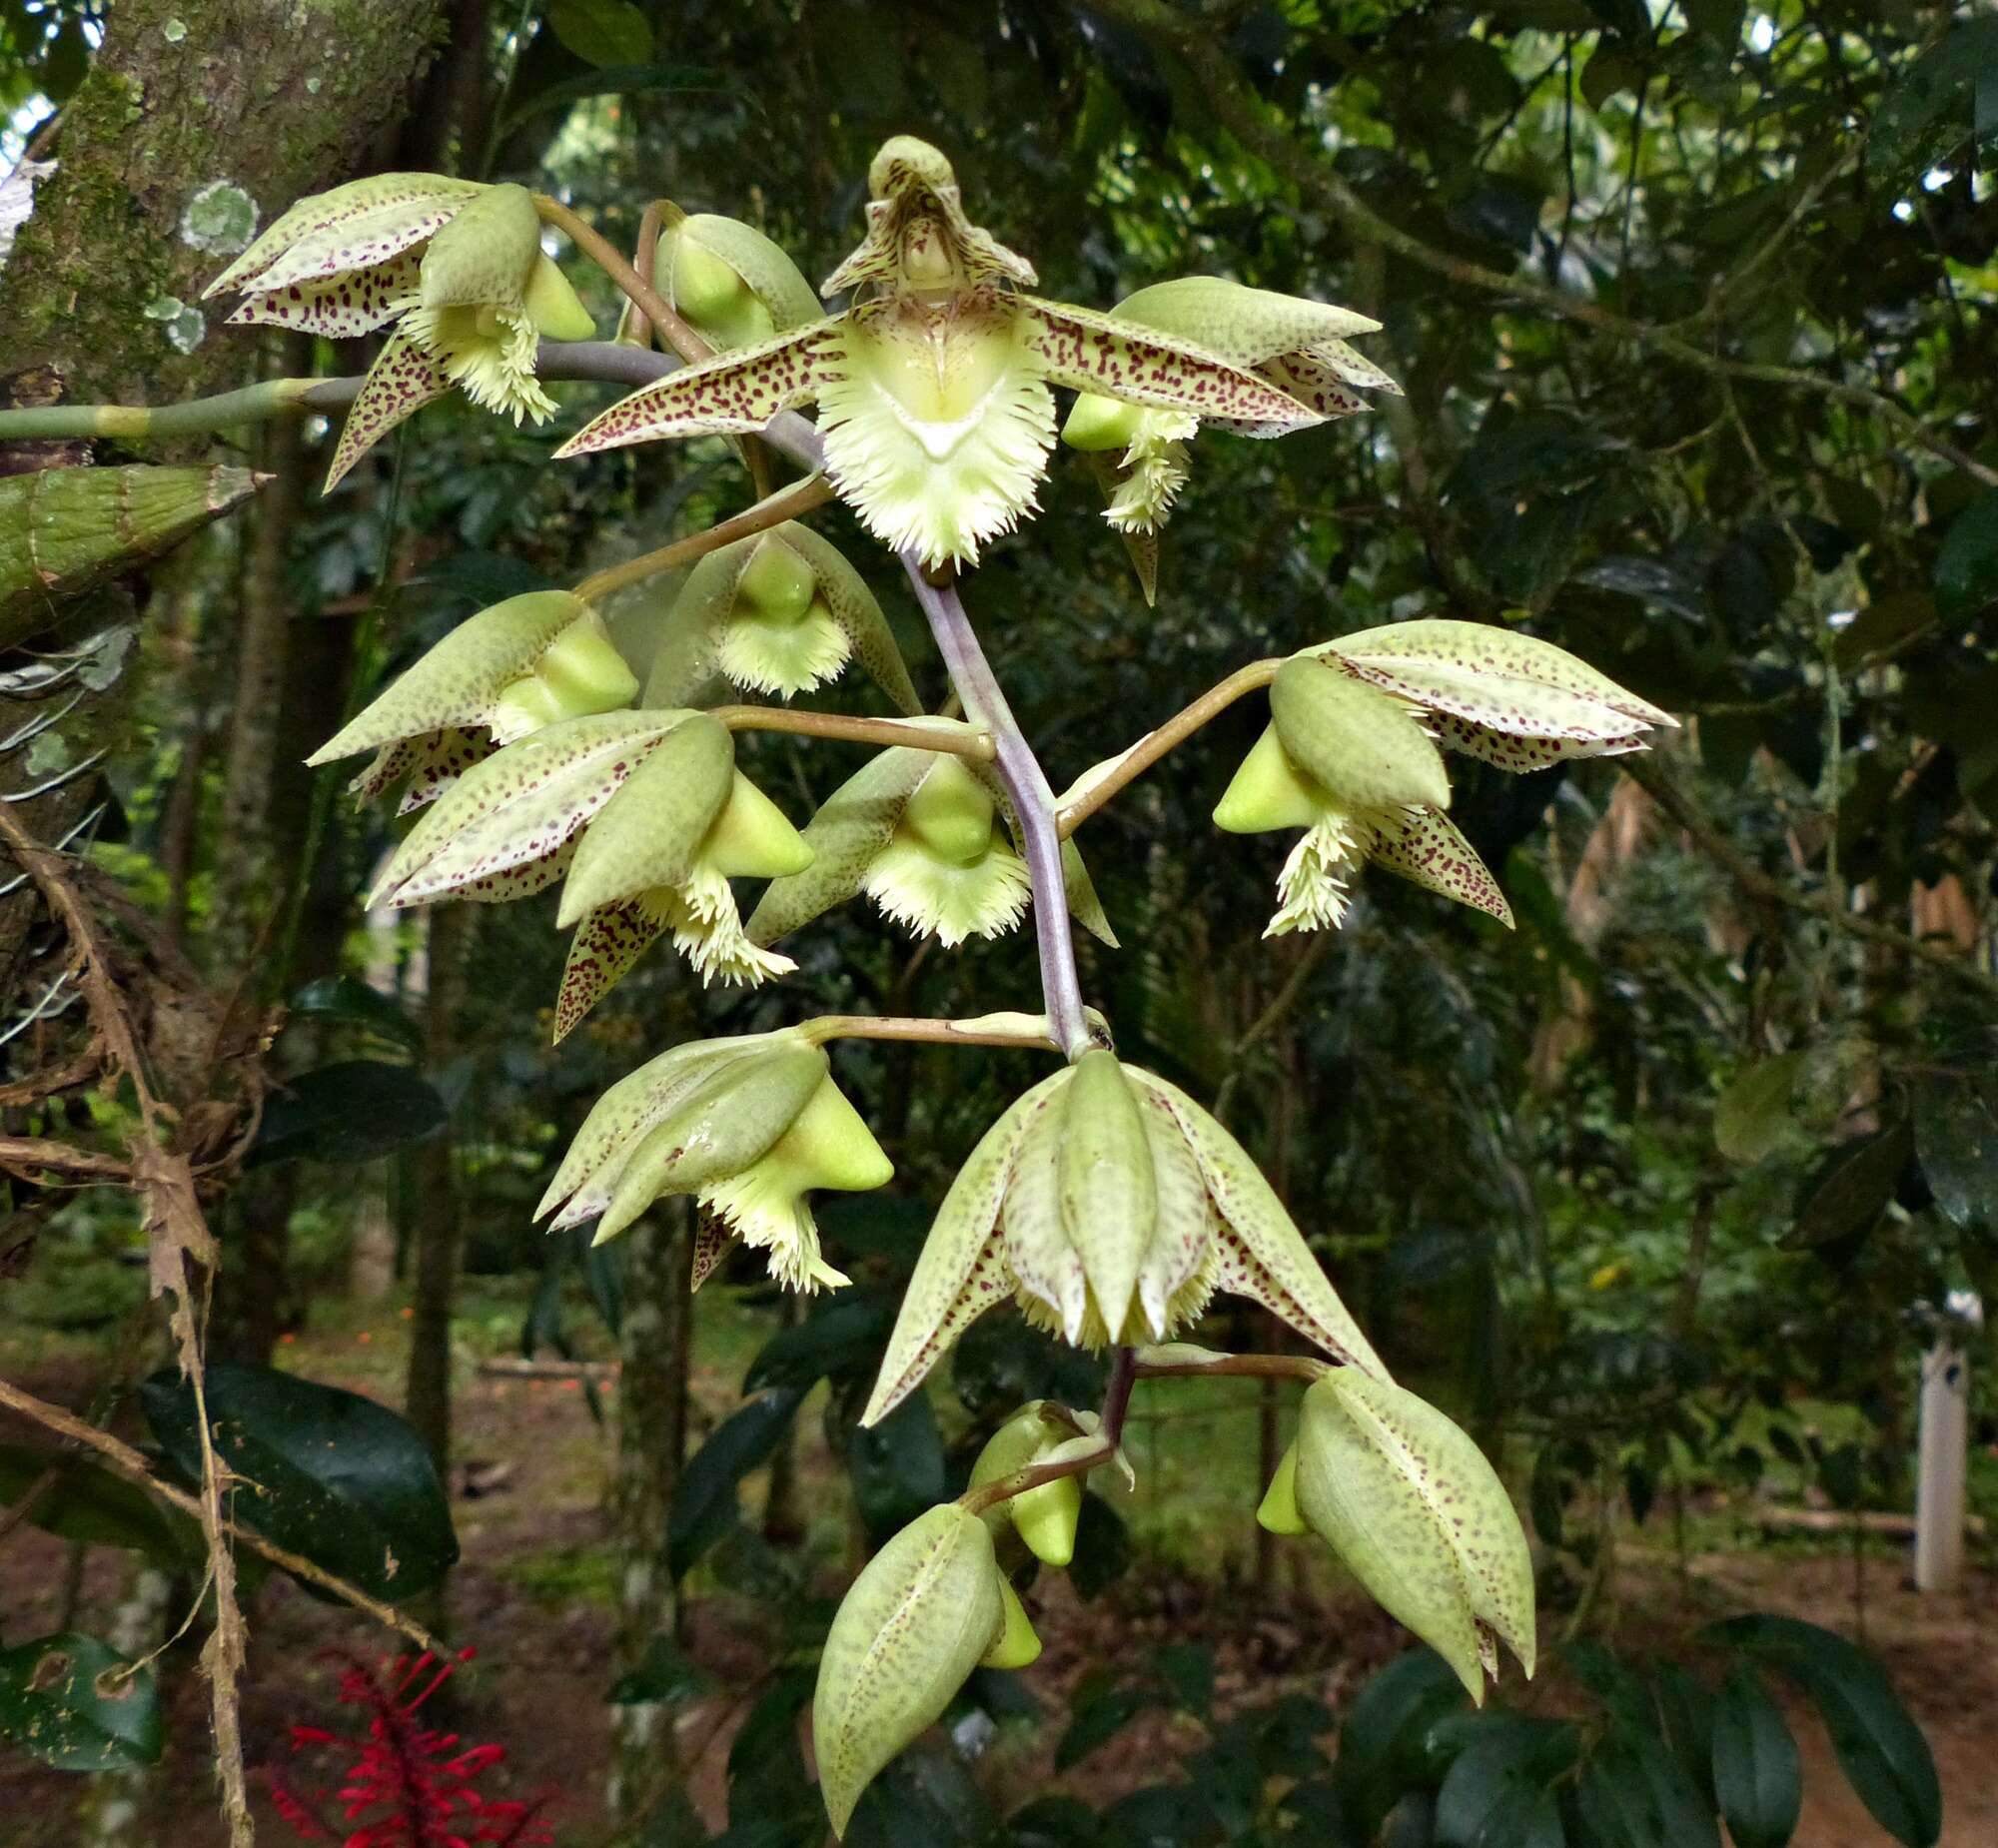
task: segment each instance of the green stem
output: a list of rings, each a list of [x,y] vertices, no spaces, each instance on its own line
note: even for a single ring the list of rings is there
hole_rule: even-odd
[[[140,406],[67,405],[0,412],[0,440],[161,440],[206,434],[236,425],[262,422],[285,413],[336,409],[353,395],[327,394],[325,388],[342,388],[348,381],[301,378],[270,380],[223,395],[155,408]]]
[[[1049,1031],[1045,1017],[988,1015],[961,1020],[886,1016],[826,1015],[804,1023],[801,1035],[814,1044],[841,1038],[1059,1050]]]
[[[592,601],[653,575],[690,563],[718,548],[809,512],[834,497],[832,488],[822,475],[815,474],[793,484],[710,528],[585,577],[573,587],[575,595]]]

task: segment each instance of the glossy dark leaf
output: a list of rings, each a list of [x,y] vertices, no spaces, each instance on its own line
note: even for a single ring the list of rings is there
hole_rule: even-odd
[[[198,1524],[134,1483],[82,1458],[10,1444],[0,1446],[0,1505],[14,1507],[36,1487],[51,1464],[60,1465],[56,1479],[34,1496],[25,1518],[35,1526],[60,1537],[87,1544],[104,1544],[142,1551],[168,1569],[195,1569],[206,1556]]]
[[[738,1519],[737,1487],[742,1477],[767,1460],[788,1427],[804,1394],[795,1388],[773,1388],[754,1397],[715,1429],[679,1474],[669,1516],[667,1542],[668,1564],[675,1580],[683,1575]]]
[[[1080,1597],[1090,1601],[1122,1576],[1129,1567],[1131,1554],[1129,1534],[1125,1521],[1101,1494],[1086,1487],[1078,1523],[1074,1557],[1068,1570],[1069,1579]]]
[[[369,1398],[269,1369],[235,1364],[210,1368],[205,1386],[217,1459],[241,1480],[232,1502],[234,1519],[376,1596],[401,1600],[439,1583],[460,1552],[446,1495],[427,1446],[406,1419]],[[183,1476],[198,1480],[201,1461],[193,1390],[177,1375],[161,1372],[142,1384],[139,1397],[154,1435]]]
[[[1066,1729],[1055,1751],[1056,1770],[1068,1770],[1104,1745],[1138,1714],[1157,1704],[1157,1695],[1148,1688],[1133,1684],[1106,1688],[1085,1698],[1079,1693]]]
[[[1735,1848],[1785,1848],[1796,1828],[1802,1801],[1801,1761],[1798,1748],[1779,1709],[1751,1668],[1738,1661],[1731,1669],[1714,1704],[1711,1741],[1713,1789]]]
[[[1929,1848],[1941,1835],[1942,1803],[1933,1757],[1922,1731],[1909,1716],[1880,1665],[1864,1651],[1831,1632],[1797,1619],[1770,1615],[1750,1615],[1715,1624],[1703,1633],[1708,1641],[1742,1651],[1796,1679],[1816,1705],[1846,1777],[1881,1827],[1907,1848]]]
[[[642,64],[652,52],[652,28],[644,12],[630,0],[552,0],[546,11],[547,24],[563,46],[588,63],[600,67]]]
[[[857,1508],[870,1539],[877,1545],[945,1497],[945,1466],[942,1442],[929,1394],[918,1390],[873,1427],[850,1426],[846,1442],[846,1461]]]
[[[1998,1089],[1987,1080],[1935,1079],[1924,1082],[1915,1093],[1914,1122],[1915,1141],[1924,1176],[1940,1211],[1963,1233],[1998,1231]]]
[[[773,1387],[808,1389],[822,1378],[872,1370],[878,1363],[899,1305],[899,1291],[864,1288],[847,1289],[823,1300],[803,1322],[781,1332],[766,1345],[750,1365],[741,1389],[747,1394]]]
[[[0,1650],[0,1737],[58,1770],[81,1772],[116,1770],[152,1764],[161,1756],[164,1738],[156,1678],[150,1666],[131,1672],[127,1659],[95,1637],[68,1631]]]
[[[302,987],[292,997],[288,1007],[292,1019],[334,1020],[362,1026],[378,1036],[414,1052],[422,1048],[424,1028],[394,998],[351,976],[337,975],[319,979]]]
[[[1370,1831],[1379,1826],[1405,1790],[1426,1783],[1441,1782],[1444,1766],[1433,1763],[1427,1746],[1431,1730],[1441,1718],[1469,1710],[1469,1697],[1454,1670],[1433,1650],[1418,1647],[1396,1658],[1370,1678],[1344,1712],[1334,1777],[1348,1796],[1362,1825]]]
[[[1558,1842],[1558,1820],[1549,1794],[1554,1783],[1574,1763],[1578,1742],[1577,1728],[1567,1722],[1495,1714],[1476,1727],[1473,1740],[1450,1767],[1437,1797],[1436,1840],[1441,1848],[1547,1848],[1549,1826]]]
[[[1794,1225],[1783,1243],[1792,1249],[1824,1246],[1855,1238],[1871,1229],[1891,1201],[1901,1175],[1914,1150],[1913,1132],[1905,1118],[1867,1139],[1835,1149],[1805,1184]]]
[[[668,1635],[654,1635],[638,1665],[617,1679],[605,1699],[612,1705],[684,1702],[698,1697],[712,1685],[710,1676],[680,1650]]]
[[[296,1159],[345,1164],[366,1163],[428,1139],[443,1128],[448,1115],[444,1101],[430,1081],[407,1066],[366,1059],[329,1064],[295,1077],[270,1096],[246,1165],[255,1166]]]

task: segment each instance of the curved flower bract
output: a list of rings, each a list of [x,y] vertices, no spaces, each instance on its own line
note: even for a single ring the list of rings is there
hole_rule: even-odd
[[[587,1116],[535,1211],[536,1219],[553,1212],[550,1231],[598,1220],[597,1244],[618,1235],[658,1198],[692,1194],[707,1216],[696,1246],[694,1287],[710,1275],[732,1239],[767,1252],[771,1275],[784,1286],[809,1292],[848,1281],[823,1259],[807,1196],[811,1190],[868,1191],[892,1178],[892,1165],[833,1081],[824,1052],[791,1030],[677,1047],[633,1072],[606,1092]]]
[[[833,680],[856,656],[895,707],[905,713],[919,713],[921,704],[886,617],[867,585],[835,546],[801,523],[784,522],[762,533],[719,547],[695,563],[666,618],[646,684],[645,704],[686,705],[717,672],[737,687],[789,697]]]
[[[914,1389],[966,1326],[1009,1295],[1033,1323],[1088,1347],[1162,1340],[1198,1318],[1216,1290],[1250,1297],[1333,1355],[1384,1380],[1388,1376],[1258,1169],[1214,1118],[1168,1082],[1095,1049],[1019,1098],[982,1139],[946,1194],[911,1281],[862,1423],[874,1424]]]
[[[610,407],[557,453],[567,457],[662,438],[755,432],[782,411],[817,402],[829,478],[875,536],[930,563],[975,562],[981,547],[1031,511],[1055,437],[1054,385],[1105,395],[1119,403],[1236,422],[1274,431],[1318,423],[1320,415],[1279,386],[1193,341],[1018,293],[1035,281],[1031,267],[967,220],[950,163],[929,145],[904,136],[885,145],[871,167],[867,239],[827,281],[826,291],[861,290],[848,310],[673,374]]]
[[[533,374],[537,339],[588,339],[593,323],[561,272],[540,250],[538,215],[525,188],[399,172],[358,181],[299,202],[207,287],[204,298],[229,289],[248,295],[229,322],[273,324],[332,338],[353,338],[398,322],[354,401],[325,485],[330,490],[375,442],[418,409],[460,386],[475,403],[512,417],[544,420],[555,408]]]

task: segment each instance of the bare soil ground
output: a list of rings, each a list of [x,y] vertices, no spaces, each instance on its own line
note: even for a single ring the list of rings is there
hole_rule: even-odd
[[[491,1782],[496,1793],[554,1793],[550,1813],[561,1848],[591,1848],[604,1838],[605,1693],[612,1678],[610,1576],[598,1508],[607,1442],[573,1384],[481,1379],[466,1369],[459,1393],[460,1453],[514,1464],[502,1491],[456,1503],[464,1560],[451,1589],[451,1635],[479,1650],[444,1717],[469,1740],[504,1744],[507,1760]],[[1239,1578],[1154,1561],[1099,1603],[1084,1605],[1058,1575],[1042,1579],[1035,1615],[1047,1648],[1029,1678],[1054,1718],[989,1753],[982,1773],[1002,1811],[1048,1790],[1069,1790],[1097,1803],[1158,1779],[1201,1738],[1187,1719],[1148,1714],[1072,1771],[1056,1776],[1051,1762],[1068,1691],[1094,1665],[1138,1662],[1162,1639],[1207,1641],[1215,1650],[1222,1708],[1294,1687],[1339,1704],[1406,1640],[1377,1610],[1289,1579],[1272,1595],[1248,1595]],[[1998,1824],[1998,1572],[1980,1566],[1961,1595],[1919,1598],[1906,1586],[1904,1559],[1879,1548],[1864,1563],[1864,1641],[1880,1655],[1934,1745],[1945,1793],[1945,1848],[1994,1848]],[[1787,1611],[1856,1635],[1853,1561],[1841,1553],[1759,1549],[1692,1556],[1683,1575],[1669,1556],[1636,1544],[1623,1551],[1613,1616],[1616,1640],[1668,1647],[1709,1617],[1747,1609]],[[253,1612],[253,1657],[242,1700],[247,1754],[258,1765],[287,1763],[289,1724],[334,1719],[329,1646],[375,1658],[389,1645],[365,1623],[280,1581],[267,1585]],[[206,1694],[185,1657],[173,1670],[172,1746],[143,1803],[150,1821],[121,1840],[148,1848],[221,1848],[207,1753]],[[85,1786],[0,1749],[0,1838],[14,1848],[68,1848],[82,1840]],[[1789,1713],[1805,1754],[1807,1799],[1797,1848],[1877,1848],[1887,1840],[1846,1786],[1814,1717],[1794,1700]],[[63,1609],[67,1548],[32,1527],[18,1527],[0,1548],[0,1615],[7,1641],[47,1632]],[[393,1399],[402,1334],[392,1318],[364,1343],[351,1332],[308,1340],[293,1352],[312,1376]],[[764,1665],[753,1629],[718,1600],[694,1613],[689,1648],[725,1689],[744,1686]],[[742,1707],[725,1693],[680,1718],[696,1801],[718,1822],[723,1760]],[[93,1547],[77,1606],[83,1627],[101,1626],[127,1581],[122,1556]],[[708,1419],[734,1403],[734,1371],[696,1380]],[[33,1388],[60,1399],[83,1393],[82,1377],[38,1368]],[[259,1839],[274,1844],[294,1838],[262,1802]],[[1142,1537],[1148,1526],[1143,1496],[1128,1510]],[[1566,1697],[1556,1682],[1542,1697],[1558,1708]]]

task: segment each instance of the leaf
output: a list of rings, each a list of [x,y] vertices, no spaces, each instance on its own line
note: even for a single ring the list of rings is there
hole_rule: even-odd
[[[1781,1714],[1759,1679],[1745,1663],[1737,1662],[1730,1671],[1713,1710],[1711,1754],[1714,1793],[1735,1848],[1786,1848],[1800,1815],[1802,1788],[1800,1752]]]
[[[127,1675],[128,1660],[96,1637],[66,1631],[0,1650],[0,1735],[55,1769],[80,1772],[127,1769],[157,1762],[163,1750],[164,1735],[155,1674],[149,1666]]]
[[[1839,631],[1832,648],[1837,666],[1844,671],[1852,671],[1876,656],[1889,652],[1932,625],[1937,619],[1937,601],[1927,590],[1903,589],[1887,593],[1863,606],[1848,625]]]
[[[1439,1848],[1549,1848],[1561,1839],[1548,1785],[1575,1762],[1578,1734],[1572,1723],[1498,1714],[1479,1724],[1474,1741],[1453,1763],[1438,1794],[1434,1831]]]
[[[1937,612],[1945,622],[1967,621],[1998,596],[1998,489],[1990,489],[1971,502],[1953,521],[1938,553],[1935,574]],[[1998,19],[1987,23],[1998,29]],[[1994,55],[1998,55],[1998,42],[1994,42]]]
[[[235,1520],[375,1595],[403,1599],[437,1584],[460,1555],[446,1494],[427,1446],[405,1418],[365,1397],[265,1368],[225,1364],[208,1370],[206,1391],[217,1459],[242,1481],[232,1501]],[[193,1389],[175,1375],[162,1372],[142,1383],[139,1397],[152,1432],[180,1472],[198,1478],[201,1459]]]
[[[1079,1691],[1070,1715],[1070,1720],[1054,1753],[1057,1772],[1069,1770],[1106,1744],[1138,1714],[1158,1704],[1158,1696],[1152,1689],[1135,1683],[1098,1690],[1084,1698]]]
[[[1074,1557],[1069,1568],[1069,1579],[1078,1596],[1089,1602],[1124,1574],[1130,1564],[1130,1541],[1126,1522],[1102,1495],[1086,1488],[1076,1533]]]
[[[1926,1181],[1940,1210],[1962,1233],[1998,1230],[1998,1103],[1988,1082],[1929,1080],[1915,1092],[1914,1129],[1916,1148]]]
[[[1905,1117],[1869,1139],[1837,1148],[1806,1184],[1795,1224],[1782,1243],[1789,1249],[1821,1247],[1861,1235],[1872,1228],[1891,1200],[1902,1173],[1914,1151],[1913,1131]]]
[[[1615,1726],[1583,1765],[1574,1790],[1574,1806],[1585,1833],[1584,1838],[1602,1848],[1720,1848],[1719,1832],[1706,1798],[1699,1792],[1667,1748],[1650,1734]]]
[[[796,1388],[773,1388],[750,1400],[716,1428],[683,1469],[675,1487],[668,1523],[667,1550],[669,1568],[674,1579],[681,1578],[738,1518],[737,1486],[742,1477],[768,1459],[788,1427],[804,1394]]]
[[[84,1458],[9,1444],[0,1446],[0,1504],[16,1507],[52,1463],[60,1469],[54,1481],[37,1496],[25,1517],[36,1526],[61,1538],[88,1544],[103,1544],[141,1550],[168,1568],[185,1570],[199,1565],[205,1559],[205,1545],[196,1523],[134,1483]]]
[[[1816,1704],[1846,1777],[1881,1827],[1908,1848],[1931,1848],[1941,1833],[1941,1795],[1933,1758],[1924,1735],[1898,1699],[1884,1671],[1870,1655],[1833,1633],[1795,1618],[1757,1614],[1725,1620],[1702,1632],[1704,1639],[1763,1660],[1795,1679]]]
[[[546,13],[547,24],[561,44],[587,63],[600,67],[642,64],[650,58],[653,47],[652,29],[644,13],[629,0],[553,0]]]
[[[776,1386],[807,1390],[823,1378],[870,1371],[876,1366],[896,1312],[898,1296],[891,1288],[849,1288],[819,1301],[805,1321],[780,1332],[755,1356],[743,1381],[742,1390],[746,1395]]]
[[[701,1695],[712,1686],[712,1678],[677,1647],[669,1635],[653,1635],[638,1665],[617,1679],[605,1699],[612,1705],[685,1702]]]
[[[334,1163],[366,1163],[426,1140],[443,1128],[449,1113],[434,1085],[410,1067],[370,1060],[336,1062],[296,1076],[270,1097],[245,1166],[255,1167],[295,1159]]]
[[[1356,1804],[1362,1824],[1370,1833],[1378,1828],[1404,1791],[1428,1780],[1427,1741],[1436,1721],[1469,1708],[1467,1693],[1453,1668],[1431,1648],[1416,1648],[1393,1660],[1367,1682],[1343,1716],[1335,1778]]]
[[[289,1004],[290,1018],[337,1020],[356,1024],[415,1053],[422,1048],[424,1037],[422,1026],[391,996],[350,975],[335,975],[316,980],[296,991]]]
[[[1757,1163],[1783,1146],[1795,1132],[1790,1107],[1794,1084],[1807,1056],[1800,1050],[1762,1060],[1737,1073],[1723,1092],[1714,1112],[1714,1138],[1721,1155],[1744,1166]]]
[[[929,1395],[917,1391],[872,1426],[853,1425],[847,1440],[846,1459],[857,1511],[869,1536],[878,1540],[909,1523],[926,1508],[945,1499],[944,1449]]]

